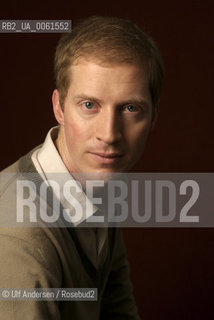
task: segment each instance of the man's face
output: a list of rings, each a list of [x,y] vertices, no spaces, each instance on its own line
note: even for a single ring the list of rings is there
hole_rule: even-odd
[[[72,66],[70,71],[71,81],[65,101],[63,112],[59,103],[59,92],[55,90],[53,96],[53,101],[55,116],[61,126],[60,133],[56,142],[58,149],[65,164],[70,172],[127,172],[137,161],[140,157],[144,149],[148,135],[152,125],[152,102],[149,90],[148,78],[144,68],[136,64],[114,64],[102,65],[98,64],[94,61],[81,60],[77,65]]]

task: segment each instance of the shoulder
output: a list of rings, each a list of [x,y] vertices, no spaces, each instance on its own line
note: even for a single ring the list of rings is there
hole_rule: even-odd
[[[31,157],[34,151],[38,149],[41,146],[38,146],[25,155],[11,165],[6,168],[0,172],[0,198],[4,197],[5,196],[9,193],[12,201],[12,197],[15,195],[14,191],[14,187],[16,190],[16,184],[17,180],[22,179],[23,179],[22,175],[24,174],[22,173],[28,173],[37,172],[35,168],[31,159]]]
[[[6,273],[10,274],[18,268],[20,272],[22,268],[29,271],[31,267],[36,269],[41,268],[45,270],[49,270],[48,272],[60,274],[60,263],[55,245],[57,237],[57,231],[46,228],[38,227],[28,225],[16,226],[18,225],[16,217],[17,211],[17,181],[25,179],[23,172],[31,174],[31,173],[36,171],[31,160],[31,155],[38,147],[37,147],[10,166],[3,170],[0,174],[0,249],[1,279],[5,269]]]
[[[27,173],[28,171],[28,169],[32,169],[33,161],[32,163],[31,157],[34,151],[35,151],[40,148],[41,148],[42,144],[37,146],[31,150],[26,154],[18,159],[18,160],[1,171],[0,174],[9,173],[14,173],[14,174],[20,171],[22,168],[26,170]]]

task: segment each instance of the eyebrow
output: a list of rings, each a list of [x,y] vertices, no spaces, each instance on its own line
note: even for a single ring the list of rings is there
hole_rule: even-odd
[[[87,100],[98,101],[99,103],[102,102],[101,100],[95,97],[90,96],[83,94],[75,96],[74,95],[74,99],[77,100],[81,99],[82,100]]]
[[[147,100],[141,99],[131,98],[120,102],[119,104],[118,102],[118,105],[123,106],[123,105],[132,104],[143,105],[147,106],[148,104]],[[79,94],[81,95],[74,96],[74,100],[79,100],[79,99],[83,100],[87,100],[96,101],[100,103],[102,103],[102,100],[98,98],[91,96],[90,96],[83,94]]]

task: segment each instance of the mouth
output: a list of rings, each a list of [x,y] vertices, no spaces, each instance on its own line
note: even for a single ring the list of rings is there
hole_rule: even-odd
[[[120,161],[123,156],[122,154],[118,153],[105,153],[93,152],[89,152],[89,153],[94,160],[99,163],[108,164],[113,164],[119,161]]]

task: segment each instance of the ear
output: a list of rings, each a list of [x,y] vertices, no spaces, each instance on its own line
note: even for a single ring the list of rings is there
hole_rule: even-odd
[[[63,125],[64,123],[64,114],[60,104],[59,97],[60,95],[58,90],[56,88],[53,92],[52,97],[52,101],[54,114],[57,121],[60,125]]]
[[[156,124],[158,116],[158,108],[159,110],[158,106],[159,105],[155,106],[153,112],[153,116],[151,124],[151,130],[153,130]]]

